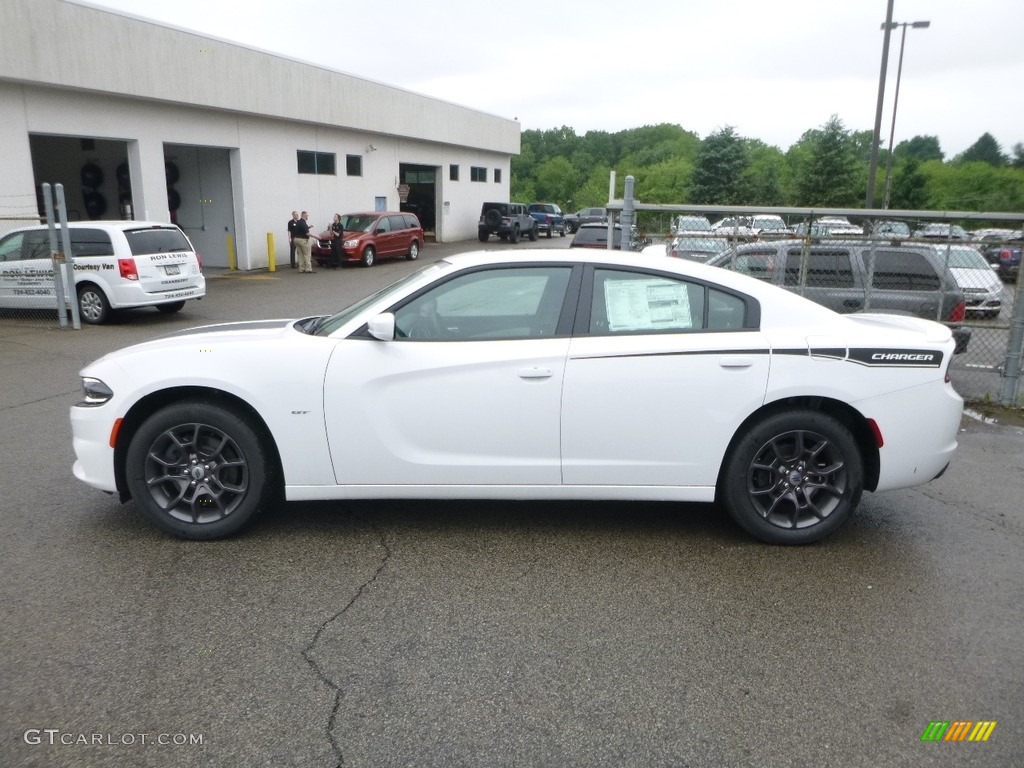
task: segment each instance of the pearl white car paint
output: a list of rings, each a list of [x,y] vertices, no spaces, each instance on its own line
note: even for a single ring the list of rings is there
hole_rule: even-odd
[[[284,496],[289,500],[376,498],[638,499],[707,502],[719,497],[731,445],[765,415],[799,401],[806,412],[832,401],[878,431],[882,444],[866,449],[878,462],[877,480],[867,491],[919,486],[944,471],[954,452],[963,403],[945,376],[955,346],[948,327],[909,316],[840,315],[789,292],[733,272],[664,256],[558,250],[509,255],[501,251],[464,254],[434,264],[357,305],[327,336],[307,334],[302,321],[272,320],[196,328],[113,352],[83,369],[81,376],[100,380],[113,393],[105,403],[71,407],[76,477],[97,489],[128,496],[119,467],[129,435],[116,427],[181,397],[180,387],[222,394],[242,407],[248,421],[265,426],[265,439],[279,456]],[[579,269],[619,268],[702,283],[745,298],[761,315],[754,327],[678,332],[590,333],[577,323],[572,332],[536,338],[441,340],[391,339],[396,314],[407,301],[470,271],[551,263]],[[644,282],[634,296],[654,295]]]

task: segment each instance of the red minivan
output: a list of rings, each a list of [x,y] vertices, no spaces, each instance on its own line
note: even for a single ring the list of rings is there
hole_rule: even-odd
[[[364,212],[341,215],[342,235],[337,237],[329,231],[318,235],[312,247],[312,260],[320,266],[338,266],[345,261],[360,262],[365,266],[370,267],[380,258],[404,257],[415,261],[424,243],[424,232],[415,214],[403,212]]]

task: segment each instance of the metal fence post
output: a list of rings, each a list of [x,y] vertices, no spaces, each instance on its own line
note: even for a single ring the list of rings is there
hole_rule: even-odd
[[[58,183],[55,187],[57,212],[60,220],[62,245],[64,256],[64,275],[70,298],[70,303],[73,328],[77,330],[81,329],[77,292],[74,275],[74,261],[66,213],[66,204],[63,184]]]
[[[54,216],[54,208],[50,183],[43,183],[42,187],[47,223],[56,302],[59,326],[64,329],[68,326],[66,301],[61,269],[64,257],[64,253],[59,253]]]
[[[1005,406],[1014,407],[1018,405],[1017,400],[1021,375],[1022,361],[1024,354],[1024,275],[1018,272],[1014,305],[1014,317],[1011,324],[1006,356],[1003,368],[1002,386],[1000,396],[1000,404]]]

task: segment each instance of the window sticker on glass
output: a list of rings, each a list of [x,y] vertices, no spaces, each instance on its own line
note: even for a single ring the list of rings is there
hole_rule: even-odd
[[[603,283],[610,331],[678,329],[688,329],[693,326],[688,292],[685,284],[663,280],[632,280],[607,280]]]

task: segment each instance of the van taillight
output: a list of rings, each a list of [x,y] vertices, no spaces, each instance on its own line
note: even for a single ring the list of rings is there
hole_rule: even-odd
[[[199,271],[202,272],[203,266],[203,264],[201,256],[198,252],[194,252],[198,263]]]
[[[958,323],[964,321],[966,314],[966,305],[964,301],[960,301],[953,309],[949,317],[950,322]]]
[[[1009,249],[1004,249],[1000,251],[999,257],[1001,261],[1006,262],[1012,262],[1013,252]]]
[[[138,280],[139,277],[136,264],[133,258],[122,258],[117,260],[121,278],[129,280]]]

